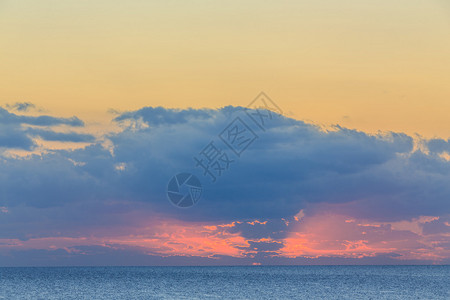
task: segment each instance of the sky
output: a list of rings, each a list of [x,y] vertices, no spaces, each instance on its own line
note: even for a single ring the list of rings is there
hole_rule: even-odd
[[[447,113],[450,109],[450,5],[444,0],[355,1],[351,0],[287,1],[60,1],[0,0],[0,266],[110,265],[439,264],[450,263],[450,120]],[[188,172],[199,178],[203,188],[199,203],[189,208],[174,207],[167,197],[168,182],[174,175]],[[198,161],[208,149],[217,149],[223,170],[202,168]],[[230,128],[239,123],[248,129],[241,145],[230,145]],[[272,104],[268,112],[250,104],[254,99]]]

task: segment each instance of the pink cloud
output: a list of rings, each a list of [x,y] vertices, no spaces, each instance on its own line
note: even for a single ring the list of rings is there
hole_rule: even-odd
[[[68,237],[63,236],[35,238],[23,241],[16,239],[0,239],[0,252],[33,249],[43,249],[48,250],[63,249],[72,254],[89,255],[77,246],[100,246],[118,250],[131,248],[143,254],[165,257],[180,256],[217,258],[221,256],[240,258],[252,258],[262,253],[270,257],[294,258],[299,257],[311,258],[328,257],[355,258],[373,257],[388,254],[400,260],[429,260],[437,262],[450,258],[449,232],[425,234],[423,227],[440,220],[436,217],[426,216],[415,219],[393,223],[379,222],[370,222],[350,216],[323,212],[308,216],[302,211],[289,221],[285,220],[289,233],[283,238],[276,239],[271,237],[257,238],[245,238],[242,232],[236,231],[236,226],[244,222],[221,223],[203,222],[187,222],[173,219],[161,218],[148,221],[144,219],[134,220],[133,226],[116,232],[114,228],[100,230],[88,236]],[[251,226],[263,226],[268,224],[267,220],[253,220],[244,223]],[[449,226],[443,220],[441,226]]]
[[[322,213],[303,218],[303,222],[296,223],[294,229],[284,241],[284,247],[279,250],[279,255],[290,257],[321,257],[325,256],[354,258],[373,257],[382,254],[396,254],[398,259],[428,260],[439,261],[450,257],[450,250],[444,246],[446,242],[448,245],[450,234],[445,234],[424,235],[421,229],[425,224],[438,218],[425,216],[413,220],[391,223],[382,223],[368,222],[347,216],[329,213]]]

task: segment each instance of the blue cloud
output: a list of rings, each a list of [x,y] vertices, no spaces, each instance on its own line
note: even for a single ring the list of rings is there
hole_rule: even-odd
[[[54,117],[46,115],[36,116],[26,116],[14,114],[9,112],[5,109],[0,107],[0,124],[4,125],[9,124],[24,124],[40,126],[45,126],[66,125],[75,127],[79,127],[84,126],[84,122],[77,117],[63,118]]]
[[[433,153],[439,153],[446,152],[450,152],[450,142],[449,140],[439,139],[432,139],[427,142],[427,146],[429,150]]]
[[[72,132],[64,133],[66,132],[56,132],[51,130],[37,129],[28,129],[26,133],[39,137],[44,140],[49,141],[72,142],[85,142],[89,143],[95,141],[95,136],[88,134],[83,134]]]
[[[27,150],[31,150],[35,148],[36,144],[34,141],[35,138],[40,138],[49,141],[72,142],[91,142],[95,141],[95,137],[91,135],[72,132],[64,133],[55,131],[50,127],[64,125],[70,127],[83,127],[85,123],[76,117],[66,118],[60,118],[46,115],[36,116],[27,116],[14,114],[5,109],[0,107],[0,147]],[[34,105],[27,103],[19,103],[13,106],[17,111],[26,111]],[[30,125],[40,127],[38,128],[31,128]]]
[[[32,150],[35,144],[22,128],[16,126],[10,125],[0,125],[0,147],[9,148],[14,148],[28,150]]]
[[[26,112],[31,110],[36,109],[36,107],[33,103],[27,102],[17,102],[15,103],[10,105],[8,104],[5,106],[9,109],[18,111],[22,112]]]
[[[290,218],[301,209],[313,210],[315,205],[322,203],[342,203],[339,209],[373,220],[402,220],[423,215],[445,215],[450,213],[450,184],[450,164],[439,157],[413,150],[413,138],[401,133],[391,133],[372,135],[338,126],[325,131],[316,126],[277,115],[266,118],[263,130],[253,120],[240,108],[227,107],[217,110],[186,110],[166,109],[159,107],[127,112],[116,118],[116,122],[135,121],[149,126],[125,127],[121,132],[105,135],[113,144],[112,150],[96,143],[82,149],[54,151],[40,156],[32,156],[25,159],[2,158],[1,167],[3,171],[0,177],[0,206],[9,207],[8,217],[0,218],[1,236],[26,238],[35,235],[53,232],[55,227],[63,230],[76,232],[79,228],[114,225],[127,221],[118,217],[123,213],[137,209],[146,211],[149,217],[158,214],[188,220],[205,220],[224,221],[255,218],[271,219]],[[167,201],[166,188],[169,178],[180,172],[191,172],[201,180],[204,188],[202,198],[196,206],[185,210],[176,209]],[[214,184],[194,160],[211,141],[234,161]],[[230,150],[219,135],[239,115],[258,137],[239,157]],[[83,123],[77,119],[59,119],[51,117],[27,119],[28,124],[64,122],[74,125]],[[279,236],[283,236],[284,226],[273,221],[268,227]],[[0,124],[12,124],[7,119],[21,118],[0,110],[4,117]],[[50,140],[56,133],[39,132]],[[29,148],[24,140],[15,142]],[[79,137],[92,142],[92,136]],[[55,135],[60,140],[69,137]],[[254,231],[248,234],[265,235]]]
[[[149,125],[183,124],[197,120],[203,121],[209,119],[213,118],[216,114],[214,110],[206,109],[202,110],[188,109],[168,109],[161,107],[145,107],[136,111],[126,112],[115,118],[115,121],[119,122],[129,120],[137,120],[141,119]]]

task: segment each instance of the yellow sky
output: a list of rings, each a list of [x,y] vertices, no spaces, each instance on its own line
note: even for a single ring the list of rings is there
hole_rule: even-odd
[[[219,107],[227,105],[245,105],[262,90],[269,94],[287,113],[296,118],[327,124],[337,123],[366,131],[391,130],[433,136],[450,137],[450,5],[444,0],[395,0],[235,1],[135,1],[0,0],[0,105],[26,100],[60,115],[77,115],[90,121],[105,120],[107,109],[128,110],[148,106],[185,107]]]

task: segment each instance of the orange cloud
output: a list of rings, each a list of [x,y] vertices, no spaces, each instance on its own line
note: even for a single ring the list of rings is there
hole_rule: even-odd
[[[154,220],[130,229],[131,234],[114,234],[114,232],[104,232],[85,237],[51,237],[35,238],[24,241],[16,239],[0,239],[0,251],[35,249],[44,249],[48,250],[63,249],[70,253],[84,255],[88,254],[76,246],[100,246],[115,249],[133,248],[144,254],[166,257],[173,256],[185,256],[217,258],[221,256],[240,258],[253,258],[259,253],[269,257],[275,256],[289,258],[303,257],[308,258],[331,257],[356,258],[373,257],[385,254],[394,254],[395,258],[402,260],[430,260],[438,262],[450,256],[450,250],[445,245],[449,242],[450,234],[444,233],[423,234],[422,226],[439,219],[434,217],[422,217],[408,221],[392,223],[372,223],[342,215],[326,213],[309,216],[302,215],[301,219],[291,221],[289,227],[290,233],[284,239],[275,239],[268,237],[254,239],[244,238],[241,232],[229,231],[242,221],[225,224],[216,224],[196,222],[185,222],[177,220]],[[245,223],[252,225],[257,224],[269,224],[268,221],[253,220]],[[263,248],[274,244],[281,245],[275,249]]]
[[[249,246],[248,242],[237,233],[230,233],[226,230],[214,225],[207,225],[200,223],[191,223],[174,220],[157,221],[135,230],[133,234],[116,236],[112,234],[102,236],[78,237],[55,237],[35,238],[24,241],[16,239],[0,239],[0,249],[68,249],[75,246],[82,246],[93,245],[117,248],[126,246],[140,248],[142,252],[153,255],[168,256],[189,256],[210,257],[221,255],[236,257],[243,257],[244,248]],[[228,227],[227,223],[223,227]]]

